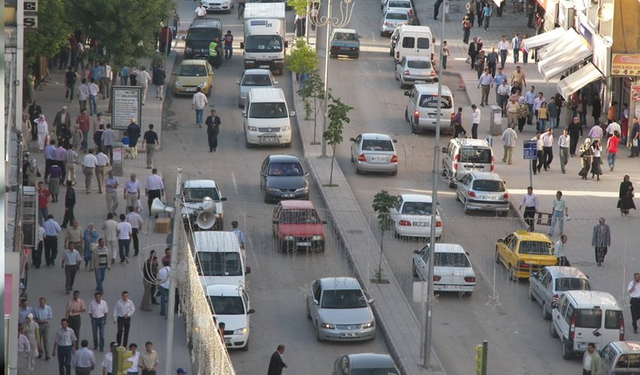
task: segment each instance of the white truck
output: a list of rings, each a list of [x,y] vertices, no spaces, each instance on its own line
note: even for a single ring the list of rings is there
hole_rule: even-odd
[[[244,69],[258,68],[271,70],[278,75],[283,73],[285,57],[285,49],[289,46],[285,39],[285,3],[247,3],[244,10],[244,41],[240,45],[244,52]]]

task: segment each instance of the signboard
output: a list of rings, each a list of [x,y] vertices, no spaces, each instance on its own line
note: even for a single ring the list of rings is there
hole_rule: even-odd
[[[23,20],[25,30],[26,29],[37,29],[38,27],[38,15],[29,15],[25,14]]]
[[[523,152],[524,150],[523,158],[526,160],[533,160],[537,159],[537,141],[535,140],[526,140],[524,141],[524,145]]]
[[[131,118],[136,118],[137,123],[141,124],[141,87],[137,86],[112,86],[112,93],[111,97],[112,103],[112,128],[122,130],[126,129],[130,123]]]
[[[640,75],[640,54],[626,54],[612,53],[611,75],[618,76],[633,76]]]
[[[631,100],[632,102],[636,102],[640,101],[640,85],[631,85],[630,90],[630,94]]]
[[[23,7],[25,12],[37,12],[38,10],[38,1],[36,0],[23,0],[24,7]]]

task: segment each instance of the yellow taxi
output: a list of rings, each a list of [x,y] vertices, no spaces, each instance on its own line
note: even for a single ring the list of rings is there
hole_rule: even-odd
[[[173,91],[174,95],[192,95],[196,93],[197,86],[201,88],[201,92],[208,96],[211,94],[213,87],[214,72],[210,64],[205,60],[200,60],[195,59],[191,60],[183,60],[178,68],[174,82]]]
[[[546,266],[551,266],[556,265],[556,258],[553,254],[554,245],[547,235],[541,233],[529,232],[525,230],[519,230],[508,235],[504,238],[498,239],[496,244],[495,259],[496,263],[502,263],[508,271],[509,280],[516,281],[521,278],[529,278],[530,274],[537,272]]]

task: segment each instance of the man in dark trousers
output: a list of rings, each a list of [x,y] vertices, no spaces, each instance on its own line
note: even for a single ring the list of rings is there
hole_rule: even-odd
[[[574,117],[572,122],[568,125],[568,129],[570,140],[570,156],[576,156],[576,151],[579,140],[582,133],[582,124],[579,123],[578,117]]]
[[[281,375],[283,368],[287,368],[287,365],[282,361],[282,356],[285,350],[285,346],[283,344],[279,344],[276,350],[272,355],[270,361],[267,375]]]
[[[205,123],[207,127],[208,142],[209,146],[210,152],[215,152],[217,147],[217,140],[219,132],[219,127],[221,124],[220,118],[216,114],[216,110],[211,110],[211,115],[207,117]]]
[[[129,137],[129,147],[131,155],[134,159],[137,157],[137,144],[139,139],[141,135],[141,130],[140,126],[136,123],[136,119],[131,117],[130,122],[127,128],[127,133]]]
[[[72,181],[66,181],[67,190],[65,196],[65,211],[62,226],[61,224],[62,229],[67,227],[67,223],[72,223],[75,219],[74,211],[74,207],[76,203],[76,196],[74,188],[72,186]]]

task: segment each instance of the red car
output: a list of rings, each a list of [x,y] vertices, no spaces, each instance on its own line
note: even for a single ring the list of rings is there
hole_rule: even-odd
[[[311,201],[301,200],[280,201],[274,209],[273,220],[273,235],[277,242],[277,252],[283,251],[287,252],[300,249],[324,252],[325,248],[325,235],[323,225],[328,222],[322,221]]]

